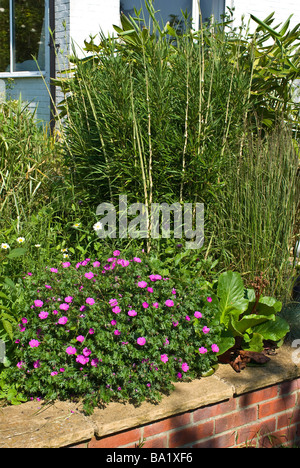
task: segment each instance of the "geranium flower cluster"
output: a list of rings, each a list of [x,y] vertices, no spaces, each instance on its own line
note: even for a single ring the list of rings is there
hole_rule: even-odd
[[[23,279],[27,303],[18,327],[16,342],[18,360],[12,374],[30,395],[46,397],[67,398],[71,395],[84,396],[95,404],[112,399],[133,399],[141,402],[145,398],[157,400],[162,391],[170,391],[175,380],[199,377],[217,361],[219,329],[214,322],[215,306],[213,296],[184,288],[172,279],[151,271],[151,263],[145,254],[122,258],[120,250],[114,250],[112,255],[92,261],[89,257],[77,263],[65,262],[59,265],[52,265],[35,275],[25,275]]]

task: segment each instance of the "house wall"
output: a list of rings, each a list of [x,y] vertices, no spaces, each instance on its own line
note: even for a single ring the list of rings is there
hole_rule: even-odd
[[[226,7],[233,8],[235,9],[234,14],[235,24],[239,25],[241,21],[241,17],[245,14],[245,22],[249,21],[250,13],[253,14],[263,21],[270,13],[275,12],[276,24],[274,21],[273,25],[284,23],[287,18],[292,14],[293,14],[290,25],[293,27],[300,22],[300,4],[299,0],[285,0],[284,2],[281,0],[230,0],[226,0]],[[255,22],[251,21],[250,25],[251,25],[250,29],[251,33],[257,26]]]
[[[79,56],[84,55],[81,50],[84,45],[84,40],[89,40],[90,35],[94,36],[99,34],[101,29],[106,36],[109,32],[111,35],[114,31],[113,24],[119,25],[120,0],[85,0],[83,3],[82,0],[71,0],[70,11],[70,37],[73,39],[76,50]]]
[[[44,77],[47,83],[47,87],[42,78],[15,78],[11,84],[6,83],[6,99],[18,100],[20,96],[24,102],[28,103],[28,107],[32,112],[36,112],[36,119],[39,121],[43,121],[48,122],[50,117],[50,104],[49,93],[47,89],[49,85],[49,73]]]

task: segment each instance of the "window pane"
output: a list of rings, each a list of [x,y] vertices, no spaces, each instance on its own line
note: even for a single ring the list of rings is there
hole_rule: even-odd
[[[10,71],[10,44],[9,23],[9,0],[0,0],[0,72]]]
[[[154,0],[153,3],[155,11],[157,11],[157,19],[159,20],[161,26],[163,26],[169,21],[171,25],[178,27],[182,27],[182,13],[181,11],[185,12],[187,10],[188,15],[191,17],[192,13],[192,6],[193,0]],[[121,10],[124,14],[128,15],[135,16],[134,11],[134,7],[138,10],[142,7],[142,15],[144,15],[146,25],[150,24],[149,23],[149,15],[147,9],[146,9],[144,0],[121,0]]]
[[[14,0],[14,71],[38,71],[38,69],[45,70],[45,0]],[[33,56],[37,59],[39,69],[33,57]]]

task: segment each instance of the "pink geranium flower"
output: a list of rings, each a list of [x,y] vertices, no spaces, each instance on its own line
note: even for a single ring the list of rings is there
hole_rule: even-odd
[[[115,306],[117,307],[112,308],[112,312],[116,314],[120,313],[121,311],[120,307],[119,306]]]
[[[218,353],[219,352],[219,348],[216,344],[212,344],[211,346],[212,352]]]
[[[72,296],[68,296],[65,298],[65,302],[67,303],[71,303],[73,299],[73,297]]]
[[[150,305],[146,302],[143,302],[142,305],[144,309],[147,309],[149,306]]]
[[[69,262],[63,262],[62,265],[63,268],[67,268],[71,266],[71,263]]]
[[[92,298],[87,298],[86,301],[87,304],[91,305],[95,304],[95,300]]]
[[[80,335],[78,336],[77,336],[76,340],[82,343],[84,340],[85,339],[84,336]]]
[[[112,307],[113,307],[118,305],[118,301],[115,299],[110,299],[109,303],[111,306]]]
[[[194,316],[197,318],[201,318],[202,316],[201,312],[197,311],[194,313]]]
[[[94,276],[94,274],[92,272],[88,272],[87,274],[86,272],[84,276],[88,279],[92,279]]]
[[[165,305],[169,307],[175,306],[174,305],[174,304],[173,300],[168,299],[168,300],[165,301]]]
[[[42,311],[41,313],[40,311],[39,318],[43,320],[43,319],[47,319],[48,315],[49,315],[48,312],[44,311]]]
[[[64,311],[67,311],[69,308],[70,307],[69,304],[65,303],[61,304],[60,304],[59,308]]]
[[[77,353],[77,349],[74,347],[70,346],[66,349],[66,353],[69,355],[75,355]]]
[[[139,337],[137,340],[137,344],[139,344],[141,346],[145,345],[146,341],[147,340],[143,337]]]
[[[113,257],[114,255],[115,257],[120,255],[121,252],[119,250],[115,250],[113,253]]]
[[[211,297],[207,297],[207,301],[210,302],[212,302],[212,298]]]
[[[209,333],[210,329],[206,326],[204,326],[202,330],[204,334],[205,334]]]
[[[162,354],[160,357],[161,361],[165,363],[168,361],[168,356],[166,354]]]
[[[138,282],[138,287],[143,288],[147,287],[147,282],[143,281],[139,281],[141,282]]]
[[[149,275],[149,279],[154,282],[162,279],[161,275],[155,274],[151,274],[153,275]]]
[[[200,347],[199,349],[199,353],[202,354],[203,354],[207,353],[207,349],[204,347]]]
[[[43,306],[43,302],[40,300],[35,300],[34,303],[35,307],[42,307]]]
[[[128,313],[129,316],[133,317],[137,315],[137,312],[136,311],[132,309],[133,310],[129,310]]]
[[[59,324],[62,325],[66,324],[68,322],[68,318],[65,316],[61,317],[60,317],[58,321]]]
[[[89,362],[89,358],[82,355],[78,355],[76,358],[76,362],[77,362],[83,365],[87,364]]]
[[[31,341],[30,339],[29,346],[32,348],[37,347],[41,344],[40,343],[38,340],[32,339]]]
[[[187,372],[189,369],[189,367],[187,363],[183,363],[181,367],[183,371],[183,372]]]
[[[58,272],[57,268],[52,268],[49,270],[53,273],[57,273]]]

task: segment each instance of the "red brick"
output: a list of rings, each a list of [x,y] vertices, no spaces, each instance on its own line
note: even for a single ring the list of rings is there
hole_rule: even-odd
[[[282,445],[286,446],[290,446],[294,444],[298,439],[299,441],[299,433],[297,433],[297,429],[296,426],[291,426],[293,427],[283,429],[279,431],[274,432],[268,436],[262,437],[260,440],[260,446],[264,448],[269,448],[278,446]]]
[[[166,432],[173,429],[190,424],[191,418],[190,413],[187,413],[180,415],[169,418],[155,423],[153,423],[144,427],[144,437],[146,438],[153,435],[159,434],[163,432]]]
[[[278,391],[277,386],[273,386],[264,389],[248,393],[240,396],[238,402],[239,400],[239,405],[240,407],[244,407],[259,403],[277,397]]]
[[[294,407],[296,402],[296,396],[297,395],[293,394],[292,395],[288,395],[284,397],[278,398],[271,401],[259,404],[259,418],[262,418],[267,417],[271,415],[274,415],[283,411],[285,411]]]
[[[145,441],[142,448],[167,448],[167,435],[165,434],[159,437],[155,437]]]
[[[141,429],[135,429],[127,431],[121,433],[106,437],[98,439],[94,438],[88,443],[88,448],[117,448],[134,442],[138,443],[141,438]]]
[[[206,419],[214,418],[217,416],[224,414],[229,413],[235,410],[236,408],[236,399],[231,398],[233,399],[216,404],[198,409],[193,412],[193,418],[194,422],[208,420]]]
[[[74,445],[69,446],[66,448],[87,448],[88,446],[88,442],[84,442],[86,443],[82,443]]]
[[[237,440],[238,444],[246,443],[250,445],[252,441],[256,440],[256,438],[274,432],[276,428],[276,421],[274,417],[268,420],[261,422],[255,422],[252,424],[241,427],[236,430]]]
[[[192,448],[227,448],[234,447],[235,445],[235,436],[232,432],[227,434],[211,437],[210,439],[200,442],[199,442],[194,445],[192,445]]]
[[[213,421],[212,421],[201,424],[195,425],[189,427],[174,431],[169,433],[169,448],[181,447],[188,444],[199,441],[204,438],[213,436]]]
[[[300,390],[300,379],[296,379],[296,380],[284,382],[279,385],[279,394],[281,395],[290,394],[294,392],[296,392]]]
[[[277,428],[280,429],[286,427],[288,427],[293,424],[300,423],[300,409],[299,407],[287,412],[285,412],[282,414],[278,415],[277,420]]]
[[[215,420],[215,432],[220,433],[225,432],[229,430],[234,429],[256,420],[256,413],[257,415],[256,407],[249,407],[251,408],[246,408],[240,411],[236,411],[230,414],[221,417]]]

